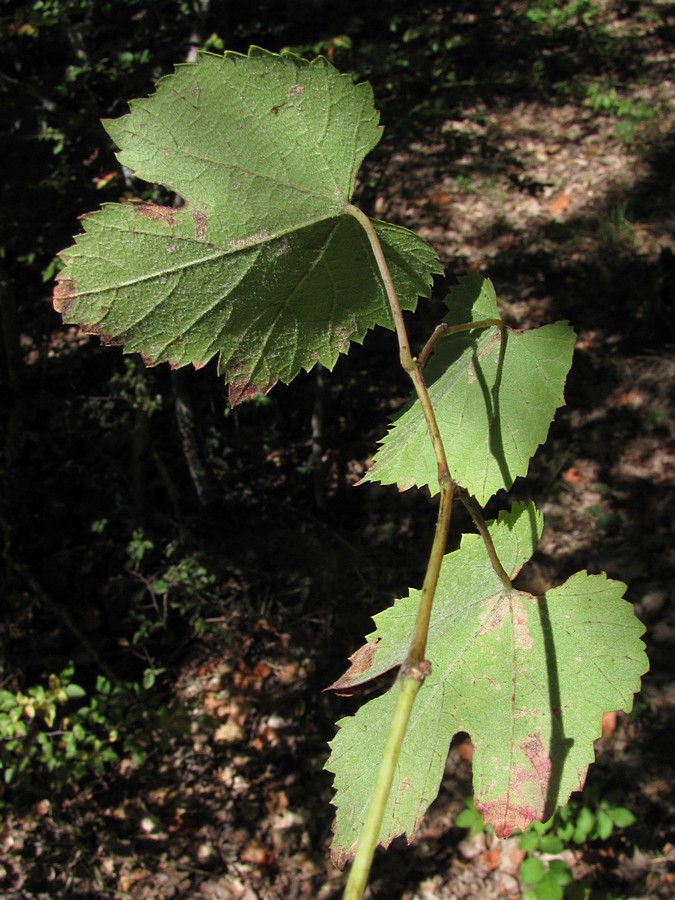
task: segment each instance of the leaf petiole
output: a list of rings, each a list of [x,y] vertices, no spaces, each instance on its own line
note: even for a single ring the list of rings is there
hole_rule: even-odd
[[[440,338],[474,329],[497,326],[503,331],[505,327],[501,319],[497,318],[490,318],[451,326],[447,323],[443,322],[436,326],[435,330],[416,359],[418,364],[422,369],[426,364]]]
[[[456,487],[457,495],[469,513],[483,541],[492,567],[498,577],[506,590],[512,590],[513,586],[510,578],[504,568],[498,556],[491,536],[484,519],[480,508],[475,499],[471,496],[467,490],[457,485]]]

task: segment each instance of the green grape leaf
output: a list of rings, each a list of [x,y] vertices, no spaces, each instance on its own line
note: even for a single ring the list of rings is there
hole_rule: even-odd
[[[640,635],[645,630],[622,595],[625,584],[582,572],[538,598],[519,589],[505,590],[489,563],[480,537],[466,534],[458,550],[445,556],[433,609],[426,655],[433,669],[416,697],[378,840],[385,847],[400,833],[411,839],[439,789],[451,739],[458,732],[468,732],[474,744],[473,767],[475,806],[501,837],[536,820],[544,821],[576,790],[582,787],[605,710],[631,709],[633,696],[648,665]],[[334,773],[336,821],[332,858],[340,866],[353,858],[399,691],[398,679],[390,690],[363,705],[355,716],[341,719],[327,768]],[[374,618],[377,629],[367,637],[369,650],[336,684],[352,688],[402,663],[406,656],[420,593],[413,592]],[[504,570],[513,578],[538,544],[543,521],[532,505],[516,504],[488,526]]]
[[[332,369],[339,355],[376,325],[393,327],[389,306],[365,232],[349,210],[356,174],[364,157],[382,135],[369,84],[355,84],[323,58],[313,62],[252,48],[247,56],[202,54],[196,63],[178,66],[174,74],[161,79],[153,96],[130,102],[130,114],[104,124],[120,149],[119,160],[144,180],[160,183],[184,199],[185,204],[176,208],[145,203],[108,204],[83,220],[84,232],[62,256],[66,264],[55,289],[54,304],[67,323],[77,323],[109,344],[122,344],[127,352],[140,352],[149,366],[167,360],[174,367],[190,364],[201,367],[218,354],[220,372],[228,379],[233,404],[311,368],[317,361]],[[442,271],[433,249],[411,231],[387,223],[375,223],[403,308],[414,309],[419,296],[429,296],[433,273]]]
[[[556,409],[564,403],[563,388],[572,361],[574,333],[566,322],[560,322],[524,332],[494,326],[442,337],[424,373],[445,447],[451,476],[483,504],[501,488],[510,489],[516,477],[526,474],[531,456],[545,439]],[[438,491],[437,464],[419,401],[415,400],[393,423],[363,480],[398,485],[400,489],[428,485],[433,493]],[[473,273],[464,277],[448,297],[450,313],[446,320],[450,325],[500,317],[492,283]]]

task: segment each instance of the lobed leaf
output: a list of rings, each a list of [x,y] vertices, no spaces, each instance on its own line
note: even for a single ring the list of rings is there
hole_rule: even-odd
[[[556,409],[564,403],[563,388],[572,361],[574,333],[567,323],[561,322],[524,332],[494,326],[441,338],[425,373],[452,477],[483,504],[500,489],[510,489],[516,477],[526,474],[530,460],[539,445],[544,442]],[[419,401],[415,400],[393,423],[363,480],[398,485],[400,489],[428,485],[433,493],[438,492],[437,465]],[[492,283],[473,273],[464,277],[448,297],[450,313],[446,320],[451,324],[500,317]]]
[[[361,342],[370,327],[393,325],[386,296],[364,231],[349,212],[357,168],[382,134],[370,87],[338,73],[324,58],[311,63],[291,55],[275,55],[253,47],[247,56],[202,54],[197,63],[178,66],[174,74],[160,80],[155,95],[130,103],[130,114],[104,124],[120,149],[119,160],[143,179],[160,183],[186,200],[179,209],[151,204],[109,204],[83,221],[85,231],[63,255],[66,264],[55,290],[54,304],[65,320],[143,357],[148,365],[169,361],[172,366],[203,365],[218,354],[220,371],[229,380],[232,403],[291,378],[320,361],[330,369],[352,340]],[[433,274],[441,269],[430,245],[408,230],[383,223],[375,223],[404,309],[415,309],[418,296],[428,296]]]
[[[383,847],[403,832],[411,839],[438,792],[451,739],[458,732],[469,732],[475,748],[473,759],[475,805],[502,837],[536,819],[544,821],[582,785],[593,754],[593,741],[600,736],[603,712],[620,708],[629,711],[647,662],[640,636],[645,630],[622,595],[625,584],[582,572],[538,598],[517,589],[506,591],[490,566],[480,537],[468,534],[457,551],[445,556],[433,609],[427,653],[433,669],[421,689],[412,712],[380,834]],[[355,716],[340,720],[327,768],[333,772],[337,815],[332,857],[339,866],[353,858],[399,691],[398,680],[388,692],[365,704]],[[406,656],[420,593],[413,591],[375,618],[376,630],[367,637],[370,651],[367,664],[340,679],[340,688],[354,687],[400,664]],[[543,521],[532,505],[517,505],[488,525],[498,554],[512,578],[535,550]]]

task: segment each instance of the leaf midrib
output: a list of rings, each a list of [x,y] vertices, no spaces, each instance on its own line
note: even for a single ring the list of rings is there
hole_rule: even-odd
[[[349,214],[332,211],[330,215],[321,216],[305,221],[300,224],[273,232],[260,239],[242,246],[222,248],[210,242],[168,232],[164,235],[138,229],[133,233],[163,240],[181,241],[195,244],[197,247],[214,248],[216,252],[147,274],[141,275],[125,281],[79,291],[75,294],[79,298],[101,294],[149,282],[161,277],[173,275],[200,265],[237,254],[242,254],[257,250],[262,246],[320,223]],[[107,229],[118,231],[122,234],[129,235],[129,229],[113,223],[103,223]]]

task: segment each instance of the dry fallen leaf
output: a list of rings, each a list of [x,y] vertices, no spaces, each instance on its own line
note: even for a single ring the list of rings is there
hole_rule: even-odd
[[[481,856],[481,860],[486,863],[489,870],[494,870],[499,867],[501,859],[501,851],[497,848],[496,848],[485,851]]]
[[[584,483],[584,477],[576,467],[572,466],[564,472],[562,476],[564,481],[568,484],[572,485]]]
[[[267,866],[276,865],[275,857],[272,851],[260,844],[258,841],[254,840],[247,845],[240,854],[239,859],[243,862],[258,866],[262,865]]]
[[[547,211],[551,214],[561,213],[567,211],[571,203],[571,196],[567,193],[562,193],[547,205]]]

